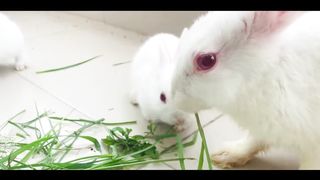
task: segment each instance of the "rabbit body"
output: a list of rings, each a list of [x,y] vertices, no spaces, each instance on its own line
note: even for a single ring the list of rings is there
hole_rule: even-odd
[[[15,68],[18,70],[22,70],[26,68],[26,54],[24,44],[24,38],[22,33],[17,25],[7,17],[5,15],[0,13],[0,60],[14,59],[15,61]]]
[[[300,169],[320,168],[320,79],[320,20],[320,12],[271,12],[211,12],[199,18],[181,37],[176,57],[178,61],[172,83],[172,92],[174,103],[178,108],[190,112],[195,112],[214,107],[232,116],[239,126],[249,131],[247,137],[236,142],[227,144],[212,155],[212,160],[221,167],[227,168],[246,164],[256,153],[271,146],[282,146],[296,151],[300,156]],[[216,60],[214,67],[206,71],[199,69],[196,59],[198,53],[214,53]]]

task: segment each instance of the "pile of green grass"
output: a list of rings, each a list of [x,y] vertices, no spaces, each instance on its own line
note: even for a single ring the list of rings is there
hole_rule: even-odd
[[[194,145],[197,139],[197,133],[190,142],[183,142],[180,136],[169,130],[165,133],[161,134],[156,134],[157,126],[151,122],[148,126],[148,131],[143,135],[131,135],[131,129],[118,126],[121,125],[134,124],[135,121],[108,123],[103,119],[96,120],[78,119],[71,119],[60,117],[50,116],[48,112],[40,114],[32,120],[22,123],[14,122],[14,119],[26,111],[22,111],[12,118],[10,118],[2,129],[9,125],[16,127],[19,131],[16,135],[24,140],[31,136],[29,131],[34,131],[36,139],[29,143],[24,143],[11,141],[3,142],[6,148],[11,147],[12,151],[6,155],[0,158],[0,169],[7,170],[29,169],[36,170],[93,170],[122,169],[155,163],[174,161],[179,161],[182,170],[186,169],[184,160],[194,160],[194,158],[185,158],[183,154],[184,148]],[[94,147],[99,154],[95,155],[82,157],[72,160],[64,161],[65,157],[73,150],[78,149],[73,146],[78,139],[84,139],[92,143]],[[93,126],[117,126],[106,131],[106,137],[100,141],[93,137],[83,135],[84,131]],[[70,123],[75,123],[81,127],[76,129],[69,135],[60,136],[61,124],[53,125],[53,121],[62,121]],[[198,168],[202,170],[203,164],[204,151],[209,158],[202,127],[198,129],[202,138],[202,144]],[[41,122],[45,117],[51,125],[51,130],[42,135],[41,130],[35,126],[35,122]],[[167,138],[176,138],[176,143],[160,151],[157,145]],[[172,152],[177,152],[178,158],[161,158],[161,156]],[[210,161],[207,157],[209,169],[213,169]],[[199,127],[201,127],[198,115],[196,115]],[[104,146],[106,152],[102,152]]]
[[[105,121],[105,119],[94,120],[82,119],[72,119],[54,116],[50,116],[50,113],[46,112],[39,114],[32,120],[25,122],[15,122],[14,119],[26,111],[22,111],[11,118],[6,123],[1,129],[5,128],[9,125],[14,126],[18,131],[16,135],[24,140],[31,136],[30,131],[34,133],[36,140],[26,143],[10,141],[5,144],[13,147],[13,151],[0,158],[0,169],[7,170],[29,169],[36,170],[96,170],[119,169],[123,169],[155,163],[174,161],[179,161],[182,169],[186,169],[184,160],[196,160],[193,158],[185,158],[183,154],[184,148],[195,144],[197,138],[196,134],[190,142],[184,142],[180,136],[169,130],[165,133],[161,134],[156,134],[157,126],[151,122],[148,126],[148,131],[143,135],[131,135],[132,130],[128,128],[119,127],[119,125],[127,125],[137,123],[134,121],[111,123]],[[63,159],[73,150],[78,148],[73,146],[78,139],[88,140],[99,154],[95,155],[82,157],[66,161]],[[99,140],[94,137],[84,135],[84,132],[89,128],[95,126],[117,126],[109,129],[104,139]],[[70,134],[61,136],[61,123],[54,123],[51,121],[60,121],[77,124],[81,127],[75,130]],[[43,134],[41,130],[35,125],[36,122],[41,123],[43,119],[47,119],[52,129]],[[175,138],[177,143],[161,150],[156,146],[164,140],[169,138]],[[206,148],[206,143],[203,143],[199,164],[200,169],[202,169],[203,159],[203,152]],[[162,158],[162,155],[173,152],[178,154],[178,158]],[[200,135],[203,136],[203,130],[200,130]]]

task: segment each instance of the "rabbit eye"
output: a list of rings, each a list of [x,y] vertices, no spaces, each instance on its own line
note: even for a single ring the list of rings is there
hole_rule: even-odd
[[[210,69],[214,67],[217,61],[216,56],[217,55],[213,53],[209,53],[207,54],[202,54],[198,55],[195,59],[196,69],[200,71],[205,71]]]
[[[160,100],[165,103],[166,103],[166,97],[164,93],[161,93],[160,96]]]

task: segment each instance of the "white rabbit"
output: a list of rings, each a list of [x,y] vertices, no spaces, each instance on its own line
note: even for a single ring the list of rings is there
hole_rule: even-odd
[[[0,60],[11,59],[11,58],[15,60],[15,66],[16,70],[22,70],[26,68],[26,53],[24,45],[24,38],[22,33],[17,25],[7,17],[3,14],[0,13]]]
[[[133,60],[131,67],[131,81],[132,85],[131,94],[131,102],[139,106],[144,119],[148,121],[161,122],[168,124],[173,125],[178,132],[185,130],[189,116],[189,115],[174,108],[172,103],[170,94],[168,93],[171,85],[171,77],[174,66],[173,56],[178,43],[178,38],[171,34],[161,33],[153,36],[146,40],[146,42],[140,47]]]
[[[232,116],[241,127],[248,130],[248,135],[245,139],[232,143],[213,153],[212,159],[215,164],[221,167],[230,167],[243,165],[257,153],[271,146],[282,146],[296,151],[300,158],[300,169],[306,169],[313,168],[320,169],[320,20],[320,12],[280,12],[276,11],[262,12],[224,12],[209,12],[198,19],[181,37],[175,59],[178,61],[172,81],[172,96],[175,105],[182,110],[190,112],[196,112],[214,107]]]

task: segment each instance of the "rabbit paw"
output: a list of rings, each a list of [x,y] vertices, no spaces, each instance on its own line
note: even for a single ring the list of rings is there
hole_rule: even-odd
[[[233,142],[230,144],[228,144],[221,149],[217,151],[211,155],[212,162],[217,166],[221,168],[230,168],[242,166],[246,164],[259,152],[267,148],[266,144],[261,144],[255,141],[251,138],[246,138],[239,141]]]
[[[212,160],[214,165],[221,168],[230,168],[242,166],[246,164],[247,164],[248,161],[252,159],[253,155],[251,154],[239,154],[239,153],[227,150],[223,150],[221,151],[215,152],[211,157]]]
[[[17,71],[21,71],[26,69],[27,68],[26,64],[22,64],[18,63],[15,65],[15,68]]]

